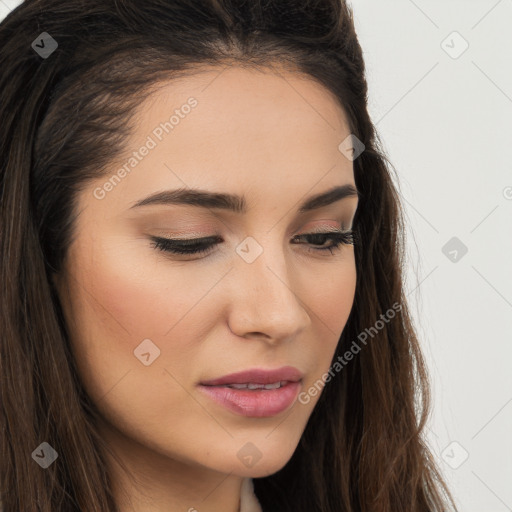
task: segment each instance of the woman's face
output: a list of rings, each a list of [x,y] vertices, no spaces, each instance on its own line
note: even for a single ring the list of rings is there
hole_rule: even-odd
[[[63,271],[56,280],[71,335],[72,345],[83,384],[103,416],[103,435],[134,468],[201,470],[256,477],[272,474],[282,468],[294,451],[320,394],[307,401],[297,399],[326,373],[353,303],[356,279],[354,247],[327,237],[297,238],[303,234],[351,229],[357,205],[357,195],[320,201],[300,211],[313,197],[344,185],[355,186],[352,161],[337,148],[350,134],[343,111],[329,92],[317,83],[284,70],[281,74],[230,67],[223,71],[213,68],[178,81],[168,82],[139,108],[135,129],[124,156],[111,164],[105,177],[90,183],[78,196],[79,218]],[[200,385],[207,381],[250,369],[274,370],[294,366],[301,380],[277,390],[244,390]],[[172,254],[153,244],[153,237],[183,240],[212,237],[214,245],[199,254]],[[238,210],[225,200],[199,198],[192,205],[178,202],[177,189],[238,196]],[[290,374],[270,375],[269,382],[294,379]],[[158,201],[139,202],[158,193],[164,193]],[[254,375],[241,380],[258,383],[262,376]]]

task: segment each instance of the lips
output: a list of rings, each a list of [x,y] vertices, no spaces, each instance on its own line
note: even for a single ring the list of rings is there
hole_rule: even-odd
[[[291,366],[286,366],[276,369],[267,369],[257,368],[226,375],[222,377],[201,382],[198,386],[199,390],[219,405],[238,415],[255,418],[262,418],[275,416],[287,410],[294,403],[301,388],[303,375],[298,369]]]
[[[267,385],[275,385],[277,388],[277,384],[284,385],[289,382],[298,382],[302,379],[303,375],[297,368],[290,366],[287,366],[276,369],[265,369],[257,368],[230,374],[219,378],[203,381],[200,384],[204,386],[220,386],[243,385],[247,385],[248,389],[257,389]]]

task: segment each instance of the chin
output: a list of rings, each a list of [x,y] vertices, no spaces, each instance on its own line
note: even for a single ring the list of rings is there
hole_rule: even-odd
[[[243,477],[260,478],[274,474],[281,470],[288,462],[293,454],[294,453],[279,454],[273,453],[271,457],[267,457],[263,456],[254,465],[245,467],[244,469],[243,464],[238,463],[235,470],[233,472]]]

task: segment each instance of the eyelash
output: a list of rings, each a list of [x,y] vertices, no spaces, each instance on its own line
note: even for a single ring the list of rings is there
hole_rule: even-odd
[[[182,255],[200,254],[208,252],[213,245],[222,242],[222,238],[215,236],[195,239],[184,239],[176,240],[158,237],[151,237],[153,247],[162,251]],[[294,239],[313,239],[325,237],[332,240],[333,244],[327,247],[315,248],[311,250],[318,252],[330,251],[333,256],[333,249],[340,250],[342,245],[353,245],[355,241],[355,234],[353,230],[348,230],[343,232],[336,231],[320,233],[309,233],[298,235]]]

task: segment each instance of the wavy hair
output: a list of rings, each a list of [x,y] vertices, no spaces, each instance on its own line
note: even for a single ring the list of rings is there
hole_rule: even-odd
[[[102,176],[108,163],[121,154],[134,124],[134,110],[161,83],[188,75],[204,66],[237,66],[272,67],[277,62],[320,83],[336,97],[347,116],[351,133],[364,143],[365,151],[354,161],[354,176],[361,197],[354,222],[357,238],[355,249],[357,280],[353,307],[336,349],[334,361],[348,350],[351,342],[376,323],[382,314],[399,304],[400,313],[380,329],[350,363],[326,385],[292,457],[278,473],[254,480],[255,492],[265,512],[440,512],[456,506],[422,435],[431,408],[428,375],[408,309],[403,285],[404,231],[403,213],[388,163],[367,109],[367,85],[362,51],[355,32],[352,10],[343,0],[26,0],[0,23],[0,262],[1,282],[0,335],[0,415],[1,437],[0,493],[5,511],[117,512],[104,454],[109,448],[95,429],[98,412],[80,382],[59,300],[51,278],[60,268],[73,235],[77,194],[88,180]],[[58,451],[59,461],[42,472],[30,454],[44,440]],[[41,56],[31,44],[44,30],[59,44],[51,55]]]

